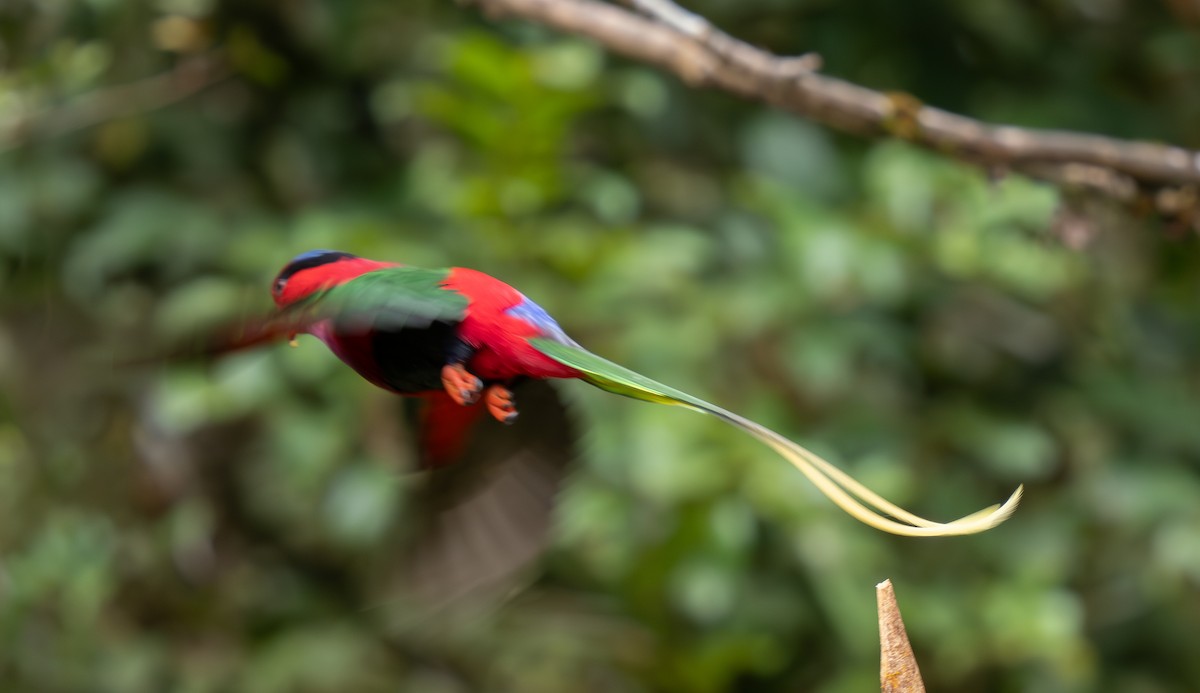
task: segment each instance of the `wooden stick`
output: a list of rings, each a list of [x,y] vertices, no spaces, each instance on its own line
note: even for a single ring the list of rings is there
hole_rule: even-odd
[[[885,580],[876,586],[881,649],[880,671],[881,689],[882,693],[922,693],[926,690],[915,658],[911,647],[890,580]]]

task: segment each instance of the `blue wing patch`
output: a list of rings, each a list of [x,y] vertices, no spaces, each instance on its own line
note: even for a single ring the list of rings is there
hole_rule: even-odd
[[[568,345],[578,346],[543,308],[526,297],[522,296],[522,302],[506,310],[506,314],[519,318],[537,327],[543,337]]]

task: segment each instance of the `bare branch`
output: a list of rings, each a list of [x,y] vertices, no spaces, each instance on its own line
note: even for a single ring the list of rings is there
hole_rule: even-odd
[[[1095,191],[1130,203],[1158,189],[1200,187],[1200,152],[1158,143],[1125,140],[1081,133],[990,124],[922,104],[919,99],[904,93],[882,93],[812,71],[817,57],[781,58],[721,33],[706,20],[665,0],[625,0],[651,18],[596,0],[472,0],[491,15],[524,18],[561,31],[593,39],[614,52],[676,74],[690,84],[716,87],[744,97],[763,101],[841,131],[864,136],[891,135],[999,171],[1016,171],[1059,184]],[[1157,208],[1160,194],[1146,198]]]
[[[880,673],[882,693],[922,693],[926,690],[917,665],[896,600],[893,588],[890,580],[886,580],[876,586],[877,594],[877,607],[880,633],[881,651]]]
[[[719,30],[706,19],[679,6],[669,0],[624,0],[632,7],[704,45],[724,60],[735,64],[753,74],[766,69],[779,69],[770,64],[783,61],[782,69],[794,77],[820,68],[821,58],[814,53],[792,58],[780,58],[737,39]]]
[[[703,17],[678,6],[668,0],[627,0],[628,4],[647,15],[655,18],[670,26],[676,30],[694,39],[703,41],[716,32],[715,28]]]
[[[64,105],[24,114],[13,121],[0,124],[0,153],[36,140],[56,137],[116,119],[162,108],[182,100],[226,78],[229,74],[228,66],[223,59],[213,54],[186,59],[171,71],[126,84],[102,88],[78,97]]]

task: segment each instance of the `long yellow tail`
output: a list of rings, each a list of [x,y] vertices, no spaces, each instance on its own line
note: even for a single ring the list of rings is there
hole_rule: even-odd
[[[746,432],[774,450],[807,477],[833,503],[858,520],[874,528],[897,535],[921,537],[963,535],[985,531],[1005,521],[1015,511],[1024,490],[1022,485],[1001,505],[995,505],[951,522],[937,523],[918,516],[888,501],[821,457],[764,426],[702,400],[664,385],[591,353],[575,345],[544,339],[532,339],[531,343],[549,357],[581,372],[584,380],[602,389],[636,399],[681,406],[714,416]]]

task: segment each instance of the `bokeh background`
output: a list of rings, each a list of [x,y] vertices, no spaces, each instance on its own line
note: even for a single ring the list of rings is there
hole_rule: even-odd
[[[892,578],[929,688],[940,691],[1200,691],[1200,318],[1196,308],[1200,258],[1195,235],[1178,225],[885,141],[857,141],[721,93],[703,92],[579,41],[521,23],[493,22],[452,1],[6,0],[0,6],[0,681],[3,691],[866,691],[879,685],[874,583]],[[886,536],[843,516],[765,448],[704,417],[569,387],[585,431],[584,453],[561,497],[553,544],[531,586],[461,627],[397,633],[346,579],[387,549],[391,513],[406,502],[393,404],[312,343],[196,363],[130,369],[123,361],[266,308],[272,274],[296,252],[324,247],[427,266],[470,265],[520,286],[593,350],[757,419],[822,452],[878,490],[924,515],[948,520],[1000,500],[1023,482],[1027,499],[1010,522],[982,536],[924,541]],[[689,4],[734,34],[785,55],[818,50],[829,73],[983,119],[1200,145],[1200,8],[1187,0],[702,1]]]

